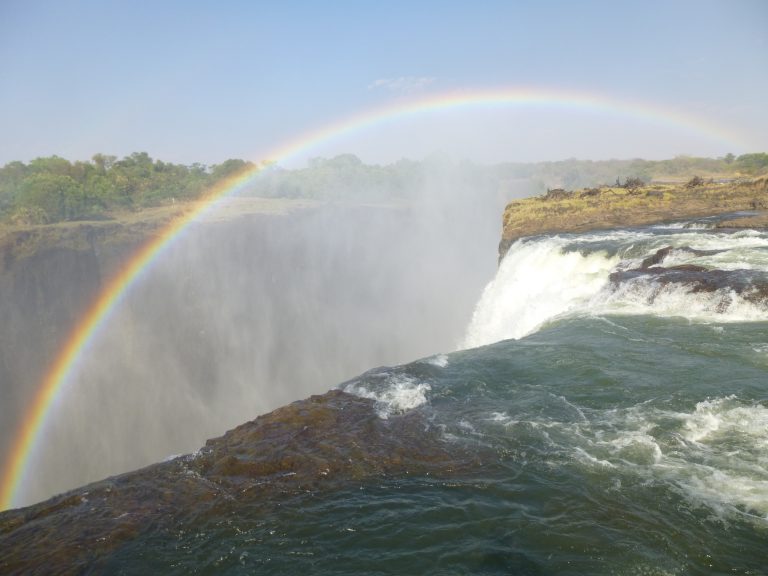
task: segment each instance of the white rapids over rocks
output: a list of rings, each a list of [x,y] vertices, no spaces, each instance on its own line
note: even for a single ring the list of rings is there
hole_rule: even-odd
[[[521,239],[513,244],[499,266],[495,278],[485,287],[459,349],[472,348],[511,338],[518,339],[537,331],[548,322],[566,315],[583,314],[600,315],[623,314],[646,314],[682,317],[694,321],[721,323],[768,320],[768,308],[746,300],[739,295],[725,290],[692,293],[686,284],[671,283],[661,286],[653,276],[636,278],[622,283],[617,287],[608,280],[612,272],[639,267],[643,260],[665,246],[720,252],[700,256],[683,250],[673,252],[660,265],[671,266],[694,263],[711,269],[768,271],[768,233],[749,230],[729,234],[711,229],[672,224],[665,228],[657,227],[635,231],[625,230],[601,233]]]

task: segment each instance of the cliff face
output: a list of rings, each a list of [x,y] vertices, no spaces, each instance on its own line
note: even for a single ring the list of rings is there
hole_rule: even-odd
[[[651,185],[633,189],[609,187],[576,191],[553,190],[544,196],[516,201],[508,204],[504,212],[502,237],[499,247],[499,255],[502,259],[513,242],[521,237],[566,232],[581,232],[591,230],[643,225],[658,222],[716,215],[740,211],[759,211],[756,215],[746,219],[729,220],[719,223],[719,227],[768,226],[768,182],[768,177],[753,180],[733,183],[713,183],[697,185]]]
[[[455,209],[444,216],[415,207],[319,205],[281,215],[273,209],[244,214],[237,201],[231,217],[220,210],[187,227],[130,289],[82,358],[50,419],[46,441],[40,445],[37,471],[26,478],[18,504],[31,503],[76,486],[196,449],[206,440],[258,414],[322,391],[373,366],[397,364],[452,348],[464,332],[481,289],[495,268],[493,253],[498,239],[495,225],[501,205],[483,206],[483,213]],[[0,243],[2,335],[0,397],[0,462],[5,463],[7,451],[40,380],[82,314],[122,262],[155,231],[141,212],[133,221],[74,223],[10,231]]]
[[[102,290],[103,284],[116,273],[139,247],[148,241],[173,219],[193,208],[195,204],[179,204],[114,215],[113,219],[99,221],[65,222],[48,225],[14,226],[0,225],[0,357],[0,462],[4,462],[18,429],[19,424],[51,362],[88,307]],[[243,214],[278,215],[306,203],[262,200],[241,200],[231,203],[217,213],[219,220],[233,219]]]
[[[134,226],[109,222],[41,227],[7,230],[0,236],[0,381],[0,414],[0,455],[6,454],[18,425],[18,421],[48,366],[42,359],[52,358],[85,310],[101,290],[103,279],[108,278],[125,260],[162,222]]]

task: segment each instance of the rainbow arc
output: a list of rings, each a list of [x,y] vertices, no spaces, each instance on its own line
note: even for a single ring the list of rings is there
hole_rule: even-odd
[[[0,476],[0,510],[12,507],[29,471],[31,461],[39,445],[44,441],[46,421],[71,383],[78,364],[129,290],[169,244],[179,237],[188,225],[216,206],[219,201],[256,177],[265,169],[262,163],[220,182],[204,196],[193,209],[171,222],[137,251],[107,283],[60,349],[25,413]],[[570,91],[529,88],[515,88],[443,93],[365,111],[307,133],[277,149],[267,156],[271,161],[282,162],[339,137],[374,128],[379,124],[437,111],[475,107],[518,106],[556,107],[568,110],[602,112],[651,122],[664,126],[685,130],[722,142],[731,149],[741,149],[740,139],[728,130],[709,121],[683,112],[644,103],[613,99],[597,94]]]

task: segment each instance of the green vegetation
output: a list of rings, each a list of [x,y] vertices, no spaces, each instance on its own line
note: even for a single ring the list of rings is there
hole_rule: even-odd
[[[768,153],[752,153],[739,156],[736,160],[736,165],[745,172],[751,174],[757,174],[764,173],[768,168]]]
[[[306,168],[290,170],[272,167],[243,193],[263,197],[297,197],[319,199],[355,199],[361,201],[380,201],[406,199],[441,172],[449,169],[472,181],[503,190],[508,189],[515,182],[525,182],[530,193],[543,193],[551,189],[571,189],[603,186],[615,182],[616,187],[634,189],[650,182],[685,183],[695,176],[727,180],[768,174],[768,153],[757,153],[735,157],[732,153],[718,159],[681,156],[670,160],[652,161],[639,159],[623,160],[589,161],[570,159],[561,161],[532,163],[506,163],[484,166],[465,161],[453,162],[437,155],[420,162],[403,160],[387,165],[367,165],[354,155],[346,154],[330,159],[318,158],[311,160]]]
[[[639,159],[622,160],[588,161],[574,159],[552,162],[544,162],[532,164],[507,164],[501,165],[511,175],[517,178],[527,178],[535,182],[537,192],[542,193],[551,188],[573,189],[599,186],[619,181],[630,182],[660,182],[675,183],[684,182],[697,175],[704,178],[725,179],[760,176],[768,173],[768,153],[745,154],[737,157],[730,153],[721,158],[706,158],[679,156],[672,159],[655,161]]]
[[[197,164],[186,166],[154,160],[145,152],[138,152],[119,160],[115,157],[97,154],[88,162],[72,162],[56,156],[34,159],[28,163],[12,162],[0,169],[0,218],[18,224],[41,224],[53,222],[102,218],[110,212],[122,210],[132,210],[196,198],[213,184],[252,164],[239,160],[229,160],[210,168]]]
[[[423,183],[423,179],[426,168],[431,164],[430,160],[422,162],[403,160],[387,165],[366,165],[357,156],[350,154],[342,154],[331,159],[315,158],[310,160],[306,168],[287,170],[274,167],[266,171],[263,176],[255,181],[245,194],[266,197],[309,198],[327,200],[354,199],[358,201],[371,202],[404,199]]]
[[[647,183],[685,183],[695,176],[705,179],[727,180],[768,174],[768,153],[753,153],[735,157],[732,153],[720,158],[679,157],[663,161],[630,160],[584,161],[575,159],[536,163],[508,163],[486,166],[434,156],[420,162],[405,160],[386,165],[367,165],[354,155],[346,154],[329,159],[312,159],[305,168],[289,170],[273,165],[264,170],[260,176],[239,191],[239,195],[271,198],[305,198],[325,200],[353,200],[359,202],[385,202],[407,200],[430,183],[439,186],[439,176],[460,177],[484,190],[515,191],[515,195],[542,193],[549,189],[597,187],[613,181],[624,189],[636,189]],[[115,157],[97,154],[89,161],[72,162],[56,156],[34,159],[28,163],[10,162],[0,169],[0,221],[23,225],[105,218],[117,213],[193,200],[220,181],[255,164],[234,158],[210,167],[200,164],[182,165],[153,160],[146,152],[138,152],[119,160]]]

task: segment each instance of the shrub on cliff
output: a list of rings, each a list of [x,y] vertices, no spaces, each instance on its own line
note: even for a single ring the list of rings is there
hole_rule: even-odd
[[[629,190],[635,190],[644,186],[645,182],[641,178],[637,177],[628,177],[625,181],[622,187]]]
[[[643,187],[646,183],[639,177],[628,177],[623,184],[618,176],[615,182],[614,187],[618,188],[622,188],[630,190],[634,190],[638,188]]]

